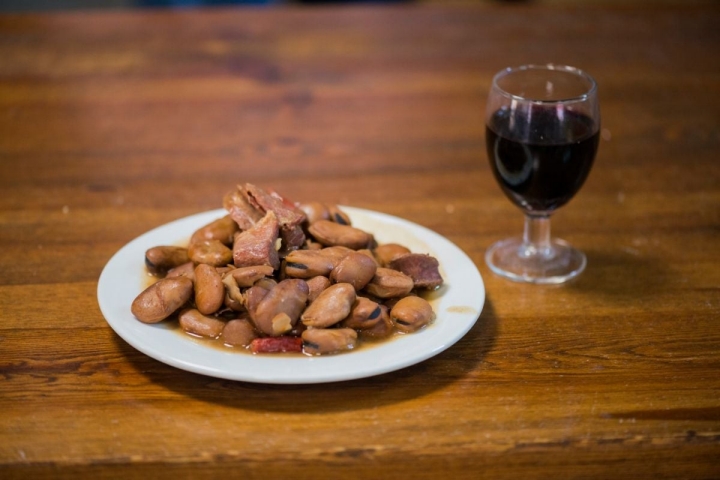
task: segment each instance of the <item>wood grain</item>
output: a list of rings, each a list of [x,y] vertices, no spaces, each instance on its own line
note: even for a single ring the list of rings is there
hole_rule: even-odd
[[[714,6],[476,6],[378,6],[0,15],[0,306],[0,476],[4,478],[332,478],[715,478],[720,476],[720,254],[717,249],[720,230],[720,76],[720,9]],[[272,187],[298,201],[315,199],[383,211],[425,225],[453,241],[469,255],[486,281],[487,301],[475,327],[452,348],[421,364],[373,378],[327,385],[281,386],[227,381],[184,372],[144,356],[115,335],[103,318],[96,301],[97,280],[106,262],[121,246],[147,230],[185,215],[220,207],[223,193],[245,180]],[[599,81],[603,121],[602,141],[595,167],[579,195],[553,217],[554,232],[588,253],[589,267],[573,284],[547,288],[510,283],[491,274],[484,263],[484,250],[495,240],[520,233],[522,217],[495,185],[485,156],[483,112],[492,74],[507,65],[550,61],[575,65],[593,73]]]

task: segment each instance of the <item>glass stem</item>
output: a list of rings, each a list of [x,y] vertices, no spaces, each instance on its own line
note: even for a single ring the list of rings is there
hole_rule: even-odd
[[[526,215],[525,220],[523,238],[523,256],[541,256],[546,257],[551,255],[552,251],[550,231],[550,216],[534,216]]]

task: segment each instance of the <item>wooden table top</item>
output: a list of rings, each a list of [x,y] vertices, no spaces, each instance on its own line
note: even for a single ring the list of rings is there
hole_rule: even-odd
[[[0,15],[0,476],[4,478],[130,477],[145,478],[720,478],[720,178],[720,9],[713,7],[539,7],[513,6],[374,6]],[[99,275],[113,254],[140,234],[174,219],[220,207],[223,194],[242,181],[274,188],[293,200],[340,203],[397,215],[438,232],[467,252],[483,277],[488,298],[474,327],[452,347],[427,361],[391,373],[352,381],[312,385],[273,385],[225,380],[178,370],[136,351],[111,329],[100,312],[96,294]],[[493,275],[484,262],[485,249],[496,240],[521,233],[522,216],[494,182],[485,153],[483,110],[492,75],[504,66],[545,62],[565,63],[586,69],[598,79],[603,117],[602,140],[593,171],[579,195],[553,216],[553,232],[588,253],[588,269],[574,282],[557,288],[516,284]]]

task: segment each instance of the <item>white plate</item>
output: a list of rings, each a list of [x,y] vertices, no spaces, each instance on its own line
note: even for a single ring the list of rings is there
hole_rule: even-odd
[[[251,382],[281,384],[320,383],[356,379],[390,372],[418,363],[438,354],[457,342],[474,325],[480,314],[485,300],[484,283],[475,265],[465,253],[447,239],[428,229],[400,218],[376,212],[343,206],[355,226],[373,233],[379,243],[399,242],[417,253],[429,253],[438,259],[445,282],[432,302],[436,315],[434,323],[419,332],[398,336],[386,342],[338,355],[311,357],[299,355],[255,355],[214,346],[181,333],[167,322],[151,325],[141,323],[129,312],[132,301],[148,284],[144,264],[144,253],[149,247],[185,243],[196,229],[227,213],[221,209],[194,215],[161,226],[142,235],[121,248],[106,265],[99,279],[98,298],[100,308],[107,321],[117,334],[139,351],[166,364],[189,371],[214,377]]]

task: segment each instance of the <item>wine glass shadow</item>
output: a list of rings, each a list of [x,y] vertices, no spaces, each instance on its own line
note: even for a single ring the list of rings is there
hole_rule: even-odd
[[[665,263],[653,256],[642,255],[630,250],[614,249],[601,250],[595,249],[583,250],[587,257],[587,266],[584,272],[577,278],[567,284],[568,288],[579,292],[598,296],[604,301],[609,301],[617,303],[636,302],[643,297],[651,297],[667,284],[672,274]]]
[[[113,335],[118,348],[136,371],[154,384],[166,389],[200,401],[243,410],[289,413],[321,414],[332,412],[373,408],[424,396],[462,379],[472,372],[478,369],[495,344],[498,330],[497,319],[491,303],[487,301],[474,327],[454,345],[437,355],[421,363],[392,372],[372,377],[342,382],[302,385],[283,385],[252,383],[214,378],[174,368],[149,357],[134,349],[117,335]]]

